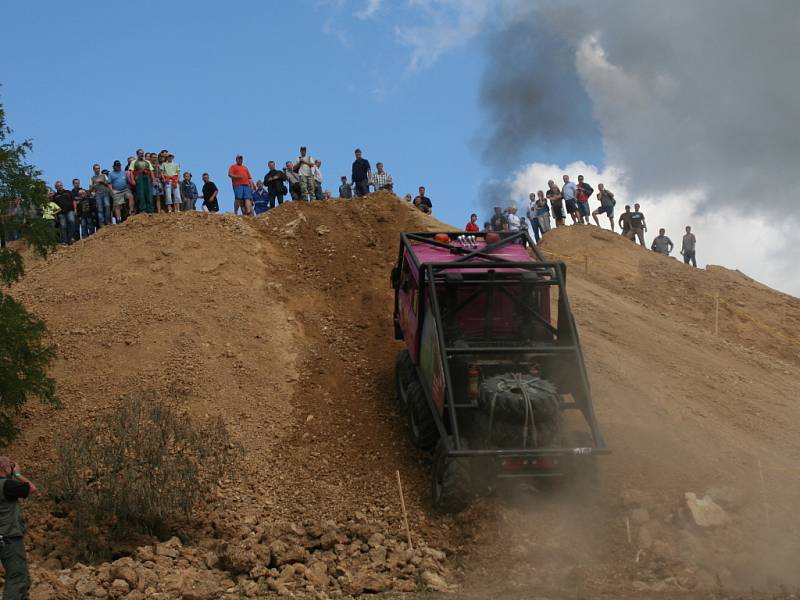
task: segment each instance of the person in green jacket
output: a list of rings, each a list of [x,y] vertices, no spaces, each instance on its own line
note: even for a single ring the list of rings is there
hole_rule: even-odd
[[[37,487],[22,474],[20,466],[8,457],[0,456],[0,560],[5,571],[5,585],[2,598],[6,600],[27,600],[30,583],[25,546],[23,540],[26,527],[23,519],[19,500],[37,492]]]

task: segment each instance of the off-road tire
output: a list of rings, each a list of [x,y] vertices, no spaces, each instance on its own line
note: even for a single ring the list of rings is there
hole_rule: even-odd
[[[395,379],[397,400],[403,409],[407,404],[407,392],[410,382],[416,378],[416,372],[408,350],[403,350],[397,354],[395,365]]]
[[[524,397],[521,393],[516,393],[510,390],[506,390],[498,393],[495,400],[494,413],[496,418],[506,417],[513,422],[523,423],[526,413],[526,409]],[[549,381],[542,379],[528,376],[523,379],[529,397],[534,400],[534,404],[538,402],[546,402],[553,405],[553,416],[558,414],[559,399],[556,387]],[[479,401],[480,408],[488,415],[491,410],[491,398],[489,393],[481,394]],[[508,376],[496,376],[488,380],[484,385],[494,380],[508,380]]]
[[[458,513],[465,509],[472,500],[473,492],[471,466],[469,458],[447,456],[445,439],[440,439],[435,452],[433,465],[431,498],[433,509],[438,512],[447,513]],[[452,437],[447,437],[450,447],[454,447],[454,441]]]
[[[406,407],[409,435],[412,444],[420,450],[429,451],[434,449],[439,438],[438,430],[429,406],[427,399],[420,383],[417,379],[413,378],[406,389]]]

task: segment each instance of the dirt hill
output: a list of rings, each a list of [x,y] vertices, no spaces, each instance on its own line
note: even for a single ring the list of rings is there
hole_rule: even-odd
[[[800,301],[725,269],[692,270],[675,260],[650,253],[609,232],[587,226],[563,228],[547,235],[542,248],[568,264],[568,288],[586,355],[599,422],[614,453],[602,460],[599,488],[584,496],[515,491],[512,497],[482,499],[458,518],[434,516],[428,511],[429,458],[411,448],[393,398],[393,363],[399,345],[392,339],[390,270],[398,252],[398,232],[447,228],[393,196],[380,194],[351,201],[287,204],[256,219],[204,214],[140,215],[31,265],[26,277],[12,293],[47,321],[60,353],[54,371],[64,408],[29,405],[21,423],[23,437],[7,452],[23,458],[34,475],[52,460],[54,442],[68,425],[90,421],[134,388],[181,389],[189,416],[221,415],[245,450],[242,463],[221,478],[226,494],[217,493],[200,509],[197,522],[176,526],[185,550],[151,568],[189,572],[186,578],[206,581],[204,591],[189,597],[261,595],[268,589],[307,597],[460,585],[459,597],[528,597],[532,594],[632,597],[772,588],[800,584],[790,557],[797,552],[797,475],[800,374]],[[44,501],[30,506],[30,541],[41,596],[73,594],[77,580],[111,591],[114,581],[108,565],[72,568],[60,584],[57,568],[74,564],[63,520]],[[710,491],[731,522],[710,530],[692,525],[683,494]],[[220,540],[248,551],[253,538],[272,553],[265,570],[228,568]],[[394,471],[402,472],[416,552],[403,541]],[[127,597],[147,594],[147,545],[133,553],[139,575]],[[278,542],[304,548],[302,559],[281,561]],[[184,580],[150,587],[165,597],[179,597]],[[334,533],[344,538],[327,550],[321,541]],[[216,559],[202,558],[212,546]]]

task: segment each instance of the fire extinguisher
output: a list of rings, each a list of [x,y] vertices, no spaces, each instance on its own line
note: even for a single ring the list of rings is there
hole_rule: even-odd
[[[476,365],[471,365],[467,372],[467,395],[470,401],[477,401],[479,394],[480,370]]]

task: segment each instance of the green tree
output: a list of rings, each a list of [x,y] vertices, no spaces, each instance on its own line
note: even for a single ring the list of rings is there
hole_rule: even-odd
[[[29,140],[18,144],[9,138],[12,132],[6,123],[4,107],[0,103],[0,443],[7,443],[18,433],[13,419],[28,398],[34,395],[48,402],[56,402],[55,383],[46,372],[56,352],[47,338],[45,323],[31,314],[4,290],[24,276],[24,262],[19,252],[8,245],[9,240],[20,237],[36,252],[44,257],[56,247],[56,236],[52,223],[40,218],[43,206],[49,201],[47,187],[40,178],[41,173],[25,161],[33,146]]]

